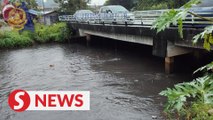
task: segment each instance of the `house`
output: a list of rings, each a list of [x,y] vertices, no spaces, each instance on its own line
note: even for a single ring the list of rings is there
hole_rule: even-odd
[[[27,11],[32,15],[33,18],[37,18],[37,20],[41,23],[43,23],[47,25],[50,25],[57,22],[58,20],[58,12],[54,10],[46,11],[38,11],[31,9]]]
[[[47,24],[45,25],[50,25],[54,23],[58,22],[58,12],[56,11],[47,11],[43,13],[42,13],[41,17],[42,16],[40,20],[40,22]]]

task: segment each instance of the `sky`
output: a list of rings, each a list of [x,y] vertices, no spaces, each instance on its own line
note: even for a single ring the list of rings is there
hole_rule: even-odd
[[[91,3],[88,5],[103,5],[104,4],[106,0],[91,0]],[[47,7],[48,5],[48,7],[53,5],[54,4],[53,0],[43,0],[47,2],[45,4]],[[38,5],[42,5],[41,2],[42,0],[35,0],[40,4]],[[0,0],[1,1],[3,0]]]
[[[46,8],[47,7],[56,6],[58,5],[55,3],[54,4],[54,0],[43,0],[45,3]],[[41,7],[42,5],[42,0],[37,0],[36,0]]]
[[[103,5],[104,4],[106,0],[91,0],[91,3],[88,5]],[[43,0],[46,1],[45,5],[46,4],[48,6],[50,6],[54,4],[53,0]],[[42,0],[37,0],[40,5]]]
[[[106,0],[91,0],[90,6],[91,5],[103,5],[104,4]]]

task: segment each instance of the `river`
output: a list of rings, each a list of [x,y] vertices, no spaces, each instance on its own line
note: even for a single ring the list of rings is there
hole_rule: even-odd
[[[40,45],[29,48],[9,50],[0,50],[0,120],[152,120],[152,116],[157,116],[157,120],[165,119],[162,116],[163,107],[166,100],[165,98],[158,95],[160,91],[181,81],[188,80],[190,75],[181,73],[168,75],[164,73],[163,59],[151,56],[131,54],[131,52],[117,52],[113,49],[96,48],[92,47],[89,48],[80,44],[50,44],[46,45]],[[9,92],[16,89],[20,89],[38,91],[91,91],[91,111],[28,111],[20,113],[16,113],[9,108],[7,101]]]

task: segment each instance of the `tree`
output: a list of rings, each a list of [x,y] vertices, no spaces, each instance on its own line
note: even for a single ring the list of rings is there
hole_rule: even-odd
[[[59,3],[61,13],[62,12],[70,12],[68,13],[73,14],[76,10],[85,9],[87,8],[87,3],[91,2],[89,1],[91,0],[53,0],[57,3]]]
[[[37,9],[38,5],[36,1],[37,0],[8,0],[13,3],[18,2],[18,3],[25,2],[26,2],[28,9]]]
[[[26,4],[27,2],[27,7],[30,9],[37,9],[38,5],[36,1],[37,0],[25,0]]]
[[[123,6],[129,10],[131,10],[136,4],[138,0],[107,0],[105,3],[105,5],[119,5]]]
[[[174,8],[178,8],[185,4],[185,3],[189,1],[190,0],[138,0],[138,3],[135,7],[135,9],[139,10],[154,9],[167,9],[167,8],[169,9]]]

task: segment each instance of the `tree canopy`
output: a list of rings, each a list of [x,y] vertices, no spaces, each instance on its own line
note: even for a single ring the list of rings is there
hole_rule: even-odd
[[[178,8],[185,4],[185,3],[189,1],[190,0],[107,0],[105,4],[106,5],[121,5],[125,7],[130,10],[133,9],[138,10],[155,9],[161,9],[174,8]]]
[[[27,7],[30,9],[37,9],[38,5],[36,1],[37,0],[25,0],[26,4],[27,2]]]
[[[149,9],[167,9],[167,8],[169,9],[174,8],[178,8],[182,6],[190,0],[138,0],[138,5],[137,3],[136,9],[140,10]]]
[[[37,9],[38,5],[36,0],[8,0],[11,2],[17,2],[15,1],[22,2],[26,2],[27,3],[27,7],[30,9]],[[2,5],[0,5],[0,9],[2,9]],[[0,0],[1,4],[3,1],[4,0]]]
[[[138,1],[139,0],[107,0],[105,3],[105,5],[121,5],[128,9],[129,10],[130,10],[135,6]]]
[[[89,1],[91,0],[53,0],[57,3],[59,3],[61,13],[62,12],[68,12],[72,14],[77,10],[82,9],[86,9],[87,7],[87,3],[91,2]]]

